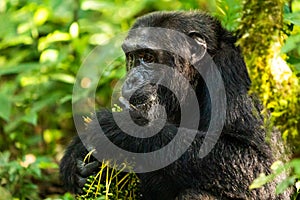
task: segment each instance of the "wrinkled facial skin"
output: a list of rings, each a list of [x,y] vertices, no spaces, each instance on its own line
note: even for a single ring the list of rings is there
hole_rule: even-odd
[[[137,29],[129,33],[122,46],[124,52],[126,56],[126,64],[128,73],[122,87],[122,96],[119,101],[127,108],[133,111],[137,111],[150,122],[162,116],[162,110],[159,106],[157,110],[152,108],[159,104],[162,106],[166,113],[168,122],[176,125],[180,125],[181,115],[181,104],[187,105],[190,101],[187,100],[189,88],[192,88],[196,93],[199,102],[201,102],[200,109],[209,108],[210,101],[206,86],[201,76],[191,63],[194,55],[193,50],[199,54],[201,48],[204,49],[202,55],[205,55],[206,50],[202,47],[204,42],[199,35],[192,32],[188,35],[181,32],[171,31],[168,28],[164,29],[160,29],[156,32],[150,29]],[[205,58],[201,60],[200,67],[205,67]],[[180,91],[180,95],[176,95],[173,91]],[[196,109],[191,108],[191,116]],[[201,118],[204,119],[209,119],[209,115]],[[165,34],[159,38],[158,34]],[[156,33],[162,30],[163,33]],[[177,51],[180,47],[181,51]],[[211,113],[208,110],[207,114]]]
[[[178,27],[171,23],[166,19],[152,24],[148,21],[141,18],[132,28],[129,33],[122,46],[124,52],[126,56],[126,65],[128,73],[122,88],[122,96],[119,100],[126,108],[140,112],[142,116],[151,121],[160,116],[160,110],[151,110],[150,108],[158,104],[164,107],[167,115],[167,121],[176,125],[180,125],[181,115],[180,104],[188,104],[188,100],[183,97],[190,95],[184,93],[188,91],[187,88],[191,88],[195,91],[199,104],[201,119],[200,124],[206,127],[210,118],[210,97],[205,83],[198,71],[191,63],[194,63],[191,58],[193,57],[192,49],[203,46],[203,43],[209,42],[216,44],[215,40],[216,36],[214,32],[201,24],[197,26],[189,20],[181,24],[182,28],[179,33],[185,37],[177,36],[179,34],[166,31],[168,33],[160,35],[147,30],[148,27],[161,28],[168,30],[178,31]],[[217,47],[213,45],[208,45],[206,51],[199,67],[207,67],[209,60],[216,52]],[[182,94],[181,98],[177,98],[170,88],[162,86],[161,81],[166,82]],[[162,65],[170,68],[179,73],[168,74],[162,69]],[[179,76],[183,76],[188,82],[186,83],[180,82]],[[181,51],[179,56],[173,52],[178,52],[179,48]],[[191,116],[195,110],[191,108]]]
[[[156,102],[157,104],[157,92],[158,86],[156,83],[163,77],[159,77],[158,74],[159,67],[155,65],[157,59],[154,51],[148,50],[138,50],[138,51],[126,53],[126,62],[128,73],[122,89],[122,96],[129,101],[130,105],[138,107],[144,110],[148,110],[146,107],[142,108],[142,105],[150,104]]]
[[[162,66],[166,66],[179,71],[183,71],[184,66],[183,59],[181,59],[177,56],[163,50],[139,49],[138,50],[129,52],[126,53],[126,62],[128,73],[122,88],[122,103],[130,109],[140,112],[142,116],[151,121],[157,118],[159,118],[161,110],[150,110],[150,108],[158,104],[162,105],[166,110],[168,121],[179,125],[180,117],[180,110],[179,101],[183,101],[182,99],[178,100],[170,89],[160,84],[161,81],[168,82],[168,84],[178,84],[177,88],[183,87],[180,91],[186,91],[183,89],[189,86],[182,83],[178,83],[178,78],[176,79],[176,75],[166,74]],[[125,50],[128,44],[124,42],[123,47]],[[189,79],[190,81],[190,77],[185,77]]]
[[[159,103],[158,94],[158,90],[159,86],[156,82],[163,77],[158,77],[158,73],[154,71],[160,69],[151,63],[156,62],[156,57],[154,51],[140,50],[132,52],[126,53],[126,62],[128,73],[124,83],[122,87],[122,96],[120,100],[123,105],[131,110],[137,111],[141,113],[143,117],[150,120],[149,113],[150,108],[154,105]]]

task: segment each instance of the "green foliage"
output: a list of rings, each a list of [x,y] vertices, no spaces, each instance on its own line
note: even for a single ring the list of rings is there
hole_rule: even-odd
[[[126,169],[130,169],[130,167],[124,163],[123,165],[118,167],[119,170],[116,170],[118,165],[114,164],[113,165],[107,161],[108,162],[103,161],[98,173],[94,176],[90,176],[87,181],[87,182],[82,190],[86,193],[77,197],[78,200],[86,199],[96,199],[100,200],[117,199],[115,200],[122,199],[128,199],[130,200],[139,199],[139,180],[135,173],[128,173],[122,172]]]
[[[284,1],[265,1],[219,0],[214,1],[198,0],[164,0],[160,1],[148,0],[53,0],[49,1],[37,0],[0,0],[0,152],[10,151],[12,153],[1,153],[0,176],[0,194],[7,195],[5,199],[16,198],[39,199],[39,188],[44,187],[45,181],[53,181],[53,176],[42,173],[45,169],[57,170],[57,162],[66,143],[75,132],[72,117],[72,92],[77,72],[83,61],[95,46],[106,44],[119,33],[128,30],[135,18],[152,11],[159,10],[186,10],[197,9],[207,11],[219,18],[224,26],[230,30],[236,31],[244,37],[240,41],[253,82],[253,91],[258,93],[268,109],[272,111],[272,121],[282,132],[285,139],[293,145],[295,149],[300,148],[299,135],[300,126],[299,122],[300,98],[299,92],[300,62],[300,32],[299,23],[300,1],[294,1],[292,12]],[[108,106],[110,102],[110,96],[115,82],[125,74],[124,60],[119,59],[106,71],[98,84],[96,99],[97,106]],[[273,57],[274,52],[285,59],[291,69],[290,78],[285,81],[279,83],[273,80],[274,75],[269,64]],[[23,167],[21,160],[29,153],[34,155],[39,164],[33,164]],[[114,180],[109,187],[109,193],[123,195],[122,191],[114,189],[117,183],[113,184]],[[274,41],[283,44],[282,48],[270,49]],[[107,195],[105,186],[101,185],[100,194]],[[67,193],[60,199],[73,199],[71,195]],[[290,179],[282,184],[282,188],[289,184],[294,179]],[[113,110],[118,113],[121,109],[114,105]],[[284,36],[286,40],[275,41]],[[100,56],[106,56],[106,52],[102,52]],[[291,23],[295,24],[292,32]],[[97,187],[89,191],[95,192]]]
[[[296,155],[300,153],[300,128],[299,119],[300,101],[299,70],[296,69],[299,64],[300,53],[298,43],[300,32],[297,25],[300,14],[299,11],[291,12],[287,3],[281,0],[275,1],[261,1],[256,3],[249,1],[244,1],[243,15],[241,25],[241,38],[239,42],[243,50],[250,73],[252,81],[252,92],[259,95],[265,107],[264,113],[267,115],[271,110],[271,118],[270,129],[274,129],[274,125],[281,130],[282,136]],[[281,183],[277,185],[277,194],[281,193],[290,186],[299,184],[299,160],[295,159],[283,165],[278,166],[275,162],[273,168],[273,173],[269,175],[261,174],[253,183],[250,187],[251,189],[260,187],[278,177],[284,172],[291,172],[290,176],[283,179]],[[292,23],[295,29],[291,32]],[[270,121],[266,116],[266,124]],[[299,2],[295,3],[299,6]],[[287,58],[285,62],[284,58]],[[297,195],[295,194],[295,200]]]
[[[33,184],[32,181],[34,178],[37,179],[41,178],[41,172],[40,168],[36,165],[30,164],[31,160],[21,162],[19,161],[10,161],[10,154],[11,153],[7,152],[0,153],[0,190],[6,194],[4,199],[12,199],[12,197],[16,197],[19,199],[31,199],[33,200],[38,199],[38,189],[37,185]]]
[[[262,1],[256,4],[246,1],[244,5],[241,30],[242,37],[239,41],[244,53],[252,81],[252,92],[258,93],[266,109],[264,112],[267,113],[270,109],[272,120],[271,126],[276,126],[283,132],[283,138],[295,148],[299,147],[300,136],[299,132],[300,128],[299,123],[299,99],[300,93],[298,71],[292,71],[299,61],[299,54],[294,51],[299,48],[294,43],[299,32],[288,37],[284,22],[288,24],[290,18],[296,19],[299,12],[291,13],[287,13],[283,16],[289,16],[288,19],[282,17],[284,12],[284,1],[279,0],[277,1]],[[294,65],[290,68],[283,59],[282,53],[286,53],[289,58],[287,61]],[[283,42],[281,38],[288,38],[281,49]],[[295,30],[299,30],[298,26]]]
[[[49,1],[37,0],[0,0],[0,122],[0,151],[11,151],[11,159],[17,160],[30,153],[34,154],[37,160],[48,157],[49,161],[44,167],[53,169],[57,172],[56,163],[62,155],[63,149],[69,139],[75,132],[72,115],[72,92],[77,72],[83,61],[95,46],[105,44],[119,33],[128,30],[135,18],[151,11],[160,10],[172,10],[200,8],[204,10],[213,10],[214,3],[208,3],[204,0],[193,0],[189,1],[177,0],[171,2],[167,0],[160,1],[146,0],[128,0],[124,1],[98,0],[53,0]],[[124,60],[118,60],[104,74],[99,83],[95,101],[98,106],[107,106],[110,102],[110,97],[114,83],[125,74]],[[27,191],[38,197],[37,183],[40,188],[46,187],[44,181],[34,183],[30,182],[30,176],[23,176],[24,181],[30,183],[28,187],[34,186],[34,190]],[[9,191],[13,198],[27,194],[25,190],[20,190],[18,194],[9,190],[15,191],[9,184],[5,184],[0,189]],[[52,176],[42,173],[42,179],[52,181]],[[5,170],[15,169],[15,165],[11,164],[6,166]],[[62,199],[69,199],[67,193]],[[100,54],[105,57],[106,51]],[[29,171],[22,168],[30,175]],[[15,163],[10,159],[9,163]],[[73,99],[75,103],[77,99]]]
[[[225,28],[230,31],[234,31],[238,28],[242,14],[242,0],[218,0],[216,1],[217,7],[216,6],[217,10],[216,9],[215,15],[222,23]]]
[[[175,1],[171,4],[167,1],[156,2],[148,0],[140,1],[94,1],[88,0],[76,1],[70,0],[64,1],[56,0],[52,1],[30,0],[25,1],[17,0],[2,0],[0,6],[0,57],[0,72],[1,84],[0,101],[1,105],[0,114],[0,124],[4,128],[0,130],[4,134],[0,141],[1,149],[5,149],[14,144],[16,149],[26,151],[28,146],[32,147],[24,136],[31,138],[43,134],[43,129],[63,129],[65,134],[73,132],[71,106],[71,96],[76,74],[82,62],[95,45],[103,45],[118,33],[128,29],[135,17],[150,11],[162,9],[173,10],[184,8],[191,9],[204,4],[205,1]],[[109,105],[112,88],[111,84],[124,75],[124,67],[110,69],[99,83],[96,102],[101,106]],[[56,117],[48,117],[49,110]],[[44,142],[40,136],[40,143]]]
[[[299,195],[300,197],[300,159],[295,159],[285,164],[279,161],[276,162],[271,166],[272,172],[270,175],[260,174],[260,176],[253,181],[249,188],[252,189],[258,188],[279,177],[283,177],[280,183],[277,185],[276,190],[276,194],[280,194],[284,192],[287,188],[293,186],[294,184],[296,188],[296,192],[294,195],[292,199],[296,200]],[[288,177],[284,177],[284,175],[289,172],[293,172],[293,175]]]
[[[121,112],[122,110],[122,109],[119,105],[115,104],[114,103],[112,110],[112,112]]]
[[[60,126],[56,120],[63,121],[70,119],[71,114],[69,105],[74,77],[79,61],[76,61],[75,55],[75,50],[69,46],[66,42],[73,42],[77,39],[72,39],[69,33],[67,20],[64,15],[60,16],[56,16],[52,14],[53,9],[59,9],[68,5],[48,4],[42,4],[38,1],[16,1],[4,0],[1,9],[6,12],[0,12],[0,25],[1,29],[0,58],[0,63],[1,91],[0,100],[5,106],[0,111],[2,130],[7,136],[2,138],[1,148],[6,149],[8,145],[16,144],[15,149],[25,150],[32,145],[30,139],[37,141],[37,136],[42,134],[45,127],[52,126],[56,128]],[[46,118],[49,109],[56,117],[54,118]],[[64,30],[56,32],[55,28],[62,26]],[[53,30],[49,29],[53,24]],[[29,140],[24,138],[29,136]]]

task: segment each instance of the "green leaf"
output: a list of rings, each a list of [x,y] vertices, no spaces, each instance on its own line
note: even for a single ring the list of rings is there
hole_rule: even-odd
[[[63,134],[62,134],[61,130],[55,129],[46,129],[43,133],[44,137],[44,141],[47,143],[49,143],[54,142],[61,138]]]
[[[41,162],[40,162],[38,166],[40,167],[38,168],[45,169],[58,169],[59,167],[57,163],[51,162],[47,162],[43,161]]]
[[[0,112],[0,117],[3,119],[8,122],[10,118],[11,113],[12,105],[10,98],[8,95],[2,94],[0,92],[0,107],[1,105]]]
[[[67,74],[59,73],[54,74],[50,75],[50,78],[54,80],[59,81],[70,84],[74,84],[75,82],[75,77],[71,75]]]
[[[33,19],[34,23],[39,26],[45,23],[47,20],[49,16],[49,12],[48,9],[41,7],[34,13]]]
[[[261,173],[258,178],[257,177],[249,187],[249,189],[254,189],[262,187],[263,185],[271,181],[274,177],[271,175],[267,176],[263,173]]]
[[[21,73],[32,70],[41,68],[41,65],[39,63],[29,62],[31,63],[27,63],[19,64],[14,66],[4,67],[0,67],[0,76],[5,75],[16,74]]]
[[[10,156],[10,152],[8,151],[3,151],[5,152],[0,152],[0,166],[4,164],[7,164],[9,161]]]
[[[285,166],[284,166],[282,161],[275,161],[271,166],[272,171],[276,173],[277,172],[278,173],[282,172],[285,168]]]
[[[47,49],[43,51],[40,56],[40,61],[41,63],[50,62],[56,62],[58,58],[59,53],[58,50],[54,49]]]
[[[51,43],[59,42],[68,41],[72,38],[71,37],[69,33],[63,32],[57,30],[52,33],[50,33],[45,37],[43,37],[39,39],[38,50],[42,51],[43,50],[47,48]]]
[[[284,192],[289,186],[293,185],[295,181],[295,177],[289,177],[287,178],[278,184],[276,188],[276,194],[280,194]]]
[[[300,73],[300,63],[296,64],[295,63],[294,68],[297,73]]]
[[[283,111],[279,112],[272,112],[271,116],[272,115],[274,117],[279,117],[286,113],[286,111]]]
[[[63,104],[67,102],[72,100],[72,95],[67,95],[65,96],[60,99],[59,100],[59,104]]]
[[[59,92],[55,93],[52,93],[48,96],[43,99],[37,101],[33,103],[33,105],[28,111],[29,114],[21,118],[17,118],[12,122],[8,124],[4,127],[5,132],[10,132],[18,127],[22,122],[23,121],[36,125],[37,118],[34,117],[36,116],[39,111],[47,106],[52,105],[59,99],[61,98],[62,94]]]
[[[286,53],[289,52],[294,49],[298,48],[300,43],[300,34],[296,35],[293,35],[287,38],[287,39],[281,50],[282,53]]]
[[[36,112],[31,112],[22,117],[22,120],[25,122],[29,123],[33,125],[37,125],[38,116]]]
[[[70,27],[69,32],[72,38],[78,38],[79,34],[79,26],[77,22],[73,22]]]
[[[49,94],[49,96],[45,97],[44,98],[39,100],[40,101],[36,101],[33,105],[33,106],[30,111],[33,112],[38,112],[42,109],[47,106],[53,105],[57,100],[61,98],[62,94],[59,92],[55,93]]]
[[[97,1],[87,0],[83,2],[82,7],[83,10],[94,10],[111,9],[115,9],[115,4],[113,2],[105,1]]]
[[[295,13],[290,13],[284,14],[284,20],[285,20],[293,24],[300,26],[300,12],[293,12]]]
[[[291,161],[292,166],[294,167],[294,171],[296,175],[300,177],[300,159],[295,159]]]

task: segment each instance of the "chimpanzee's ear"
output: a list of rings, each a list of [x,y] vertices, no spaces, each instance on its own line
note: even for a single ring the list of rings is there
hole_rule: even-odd
[[[192,58],[197,59],[195,60],[200,60],[204,56],[207,51],[207,47],[208,47],[206,42],[203,38],[199,32],[195,31],[192,31],[188,33],[188,36],[194,40],[198,45],[194,45],[193,50],[192,49],[193,53]]]
[[[206,49],[207,45],[204,39],[202,39],[199,33],[195,31],[192,31],[188,33],[188,36],[192,38],[200,45],[205,47]]]

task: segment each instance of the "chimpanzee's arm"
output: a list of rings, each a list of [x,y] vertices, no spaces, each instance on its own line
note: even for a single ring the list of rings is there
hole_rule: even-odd
[[[99,152],[101,148],[97,148],[107,146],[107,141],[102,138],[107,137],[113,143],[126,151],[140,153],[151,152],[161,148],[169,143],[177,133],[178,130],[176,126],[172,124],[166,123],[163,129],[159,131],[156,135],[149,138],[135,138],[123,132],[116,123],[111,112],[106,110],[101,111],[96,113],[91,122],[89,123],[85,133],[88,137],[87,142],[91,141],[92,146]],[[83,161],[88,152],[79,137],[77,135],[68,147],[62,160],[60,166],[60,171],[64,185],[69,191],[80,194],[88,176],[96,174],[99,170],[100,162],[92,157],[88,163],[84,163]],[[137,113],[131,113],[132,119],[138,124],[147,124],[146,119]],[[99,123],[105,135],[101,134],[99,128]],[[124,113],[120,112],[115,114],[122,116]],[[124,120],[121,125],[126,125],[127,121]]]

